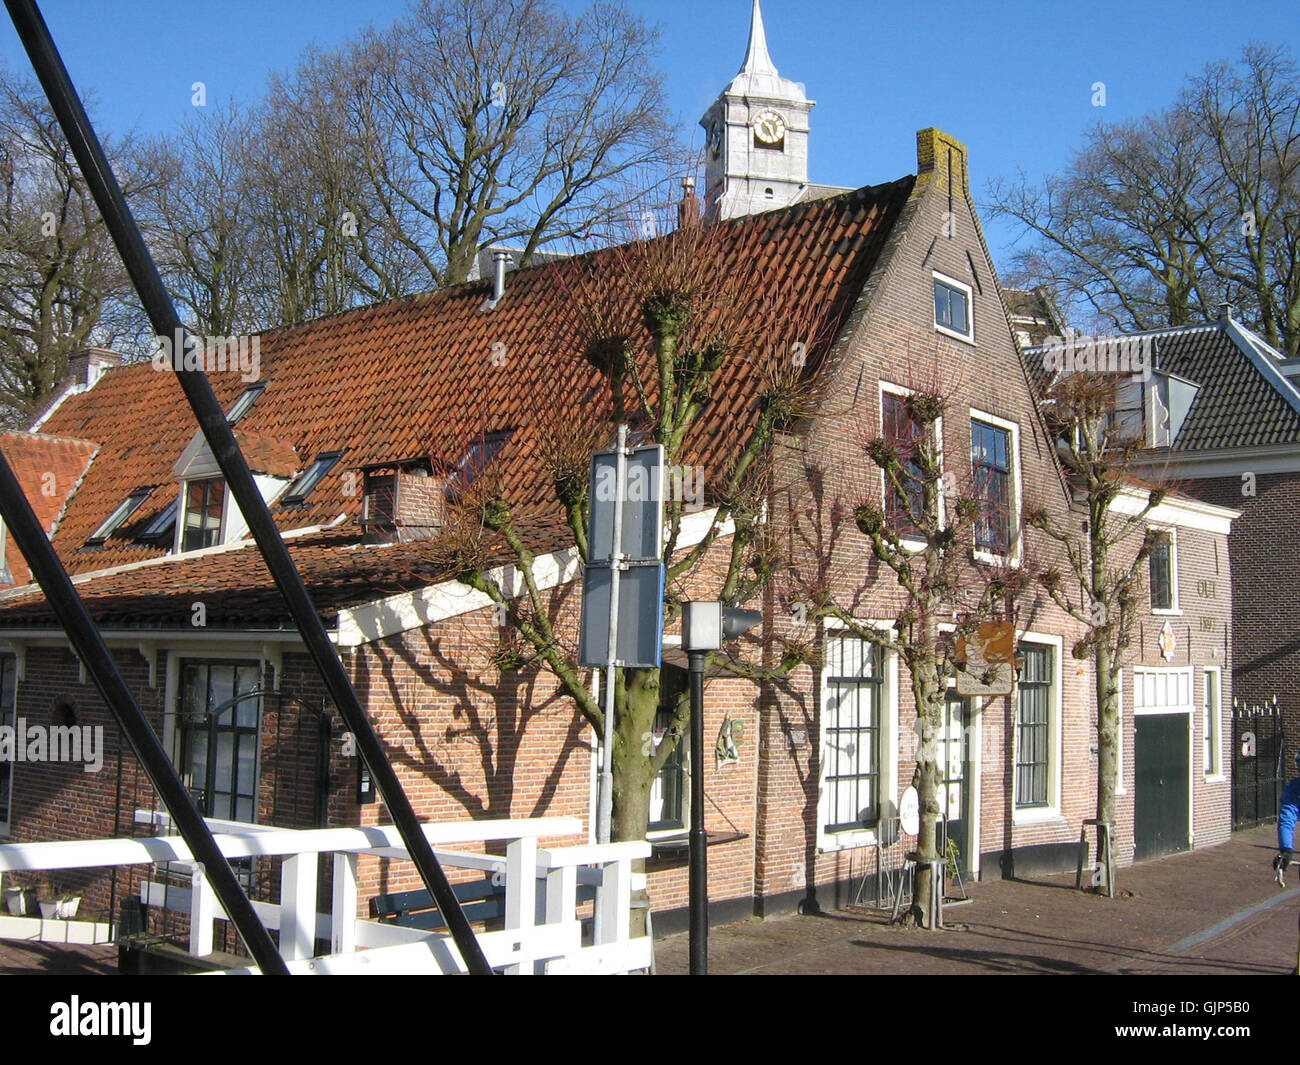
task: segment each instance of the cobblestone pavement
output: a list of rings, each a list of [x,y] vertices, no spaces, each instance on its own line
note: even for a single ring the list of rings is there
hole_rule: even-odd
[[[887,913],[834,911],[820,915],[756,920],[710,929],[709,969],[712,974],[1212,974],[1222,976],[1280,974],[1295,971],[1300,900],[1300,869],[1292,867],[1285,890],[1274,883],[1269,861],[1276,851],[1275,829],[1267,826],[1238,834],[1220,846],[1146,862],[1117,871],[1119,895],[1114,901],[1075,891],[1073,874],[1025,880],[976,883],[969,886],[972,903],[947,908],[944,931],[932,932],[890,926]],[[665,938],[655,949],[659,974],[683,974],[688,968],[688,942],[685,933]]]

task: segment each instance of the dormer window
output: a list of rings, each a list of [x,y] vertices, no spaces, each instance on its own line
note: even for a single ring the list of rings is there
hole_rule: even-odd
[[[342,450],[320,454],[313,462],[289,487],[280,501],[285,505],[294,505],[301,504],[315,487],[330,471],[342,455]]]
[[[973,342],[973,325],[971,315],[971,288],[958,280],[937,273],[933,274],[935,316],[935,326],[938,331],[965,341]]]
[[[86,542],[89,547],[103,544],[109,536],[128,520],[139,508],[153,491],[153,487],[137,488],[116,508]]]
[[[232,426],[246,415],[268,385],[268,381],[260,381],[248,387],[236,401],[226,416],[227,423]]]
[[[226,488],[224,480],[215,478],[187,482],[185,489],[185,505],[180,547],[183,552],[211,547],[221,542],[220,537],[222,517]]]

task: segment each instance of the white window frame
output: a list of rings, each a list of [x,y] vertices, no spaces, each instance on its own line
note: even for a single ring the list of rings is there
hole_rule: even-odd
[[[969,412],[971,421],[979,420],[995,427],[1009,431],[1009,439],[1012,468],[1013,509],[1011,535],[1011,551],[1007,557],[978,548],[973,551],[974,557],[979,561],[987,564],[1017,567],[1021,564],[1023,550],[1021,530],[1023,498],[1022,469],[1020,450],[1020,431],[1018,423],[1005,419],[971,406]],[[970,459],[973,465],[973,454]]]
[[[1148,603],[1151,613],[1155,616],[1182,616],[1183,612],[1180,606],[1179,587],[1178,544],[1177,526],[1150,524],[1147,530],[1162,533],[1168,533],[1170,538],[1170,560],[1171,608],[1156,608],[1151,605],[1151,596],[1149,562],[1148,558]]]
[[[245,644],[236,644],[229,647],[216,643],[166,651],[166,673],[163,696],[163,745],[176,772],[183,776],[185,768],[181,763],[182,750],[181,731],[178,726],[181,667],[182,662],[254,662],[259,664],[262,684],[266,684],[268,661],[263,649],[252,650]],[[259,713],[257,747],[254,769],[255,793],[260,791],[263,780],[263,727],[266,708],[264,702]],[[281,680],[277,670],[275,685],[279,687]]]
[[[183,547],[187,509],[188,488],[191,483],[211,481],[221,481],[224,486],[221,515],[216,542],[208,547],[217,547],[225,544],[229,513],[228,508],[232,497],[228,484],[224,483],[224,478],[218,477],[196,477],[191,480],[183,480],[180,485],[180,494],[178,499],[174,533],[173,554],[186,553]],[[191,552],[205,549],[192,549]]]
[[[1048,804],[1044,807],[1018,808],[1014,802],[1015,772],[1019,749],[1018,694],[1010,710],[1013,714],[1013,748],[1011,760],[1012,776],[1012,827],[1064,821],[1061,802],[1063,743],[1063,653],[1064,641],[1061,636],[1027,630],[1016,633],[1017,646],[1022,642],[1049,645],[1053,648],[1053,674],[1049,707],[1049,741]]]
[[[881,437],[884,432],[884,397],[887,393],[904,398],[915,394],[916,390],[881,379],[878,382],[878,397],[876,411]],[[934,426],[940,473],[945,470],[945,455],[943,429],[943,419],[941,415],[935,422]],[[881,513],[887,515],[889,486],[883,470],[879,470]],[[923,550],[926,546],[925,541],[900,536],[900,541],[905,549],[915,552]],[[943,493],[940,491],[938,504],[940,526],[946,525],[946,511]]]
[[[932,271],[931,307],[934,318],[934,328],[940,333],[974,346],[975,342],[974,311],[973,290],[971,286],[939,271]],[[934,300],[933,281],[941,282],[952,288],[962,291],[966,298],[967,319],[969,328],[969,333],[962,333],[940,324],[937,320],[933,305]]]
[[[878,733],[879,749],[879,815],[881,819],[897,816],[896,799],[898,782],[899,700],[897,654],[881,649],[882,679]],[[826,681],[826,670],[819,670],[818,751],[817,847],[820,854],[877,843],[880,839],[879,826],[827,833],[825,827],[829,820],[829,790],[825,779],[827,763],[825,726],[829,693]],[[856,638],[839,619],[824,619],[823,640],[845,637]],[[886,631],[892,630],[894,624],[889,621],[867,620],[859,624]]]
[[[1219,782],[1227,779],[1223,771],[1223,715],[1222,692],[1222,666],[1204,666],[1201,696],[1203,704],[1202,721],[1202,741],[1203,775],[1206,781]],[[1208,696],[1213,690],[1213,715]]]

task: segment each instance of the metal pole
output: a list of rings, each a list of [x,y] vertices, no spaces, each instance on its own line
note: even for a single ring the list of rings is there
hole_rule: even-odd
[[[0,512],[82,663],[134,749],[196,860],[200,862],[221,904],[235,924],[259,968],[266,974],[287,975],[288,969],[219,848],[154,731],[137,704],[34,513],[5,456],[0,451]]]
[[[691,826],[689,836],[689,970],[691,975],[708,975],[708,927],[707,840],[704,825],[704,752],[703,685],[708,652],[688,652],[690,676],[690,766],[691,788]]]
[[[331,696],[351,732],[412,859],[440,911],[470,973],[488,975],[492,972],[372,725],[361,706],[233,436],[204,372],[176,367],[172,365],[212,453]],[[170,338],[183,336],[181,323],[34,0],[5,0],[6,6],[157,335]]]
[[[612,768],[616,678],[618,638],[619,582],[624,557],[621,548],[623,505],[626,492],[626,452],[628,428],[625,423],[618,427],[611,568],[610,611],[608,631],[608,654],[611,664],[605,668],[604,682],[602,754],[597,822],[597,841],[602,844],[610,843],[612,834]]]

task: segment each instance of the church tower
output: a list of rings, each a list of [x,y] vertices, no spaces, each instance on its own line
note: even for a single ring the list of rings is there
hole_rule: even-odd
[[[706,136],[705,220],[714,221],[785,207],[799,199],[808,187],[809,114],[815,102],[807,99],[802,85],[780,76],[768,52],[760,0],[754,0],[748,47],[741,69],[700,121]]]

